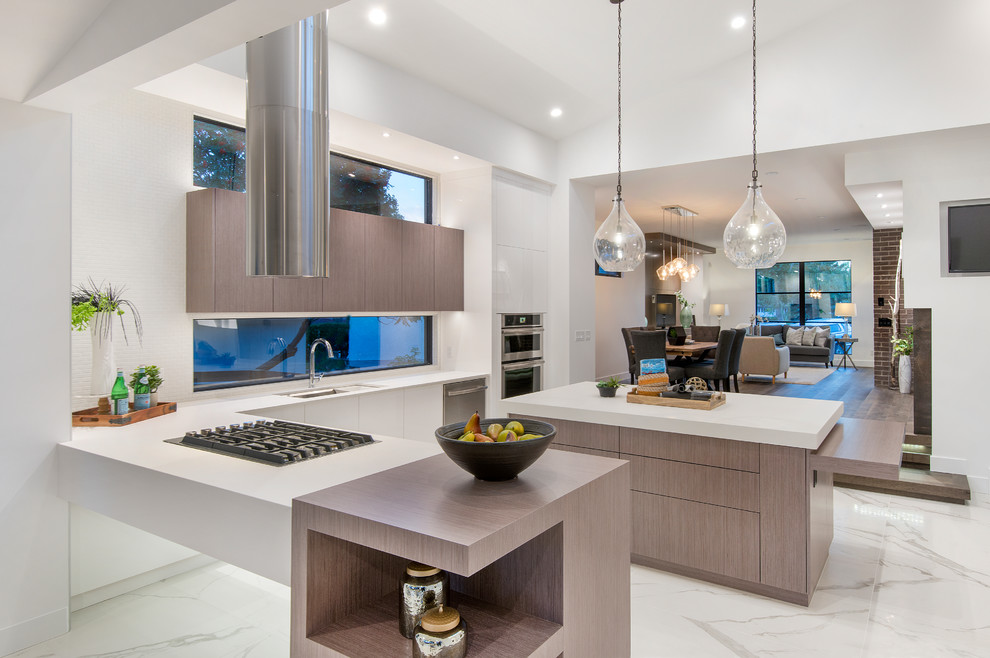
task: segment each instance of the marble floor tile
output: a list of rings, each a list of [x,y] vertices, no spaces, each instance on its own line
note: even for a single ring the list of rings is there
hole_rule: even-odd
[[[990,497],[975,497],[971,505],[961,506],[837,488],[834,494],[834,536],[829,559],[810,607],[805,608],[638,566],[631,566],[632,597],[631,606],[632,655],[638,658],[853,658],[990,657]],[[215,563],[75,612],[70,633],[12,655],[18,658],[128,658],[144,656],[171,658],[287,658],[289,654],[289,588],[224,563]]]

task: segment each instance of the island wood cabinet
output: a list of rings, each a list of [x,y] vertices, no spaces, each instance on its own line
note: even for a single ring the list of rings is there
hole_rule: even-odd
[[[904,424],[843,418],[834,426],[817,451],[669,432],[574,421],[523,414],[556,425],[559,431],[551,449],[614,457],[630,461],[632,539],[632,562],[808,606],[824,567],[833,533],[832,495],[833,473],[862,473],[896,479]]]
[[[442,568],[450,574],[451,604],[459,610],[468,628],[468,657],[630,656],[629,485],[628,464],[550,450],[520,476],[507,482],[482,482],[460,469],[442,454],[294,499],[292,517],[291,653],[294,658],[411,656],[411,641],[399,634],[399,587],[406,562],[416,561]]]
[[[187,250],[186,311],[193,312],[427,312],[463,309],[463,231],[331,208],[328,226],[329,275],[325,278],[284,277],[255,277],[246,275],[246,194],[211,188],[187,193]]]

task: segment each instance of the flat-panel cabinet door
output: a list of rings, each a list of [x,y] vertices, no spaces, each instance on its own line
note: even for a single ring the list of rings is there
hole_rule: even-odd
[[[435,226],[435,276],[434,309],[440,311],[464,311],[464,234],[462,230],[439,226]]]
[[[323,308],[323,301],[324,279],[312,277],[274,277],[274,289],[273,310],[277,312],[299,312],[320,313]]]
[[[404,389],[404,438],[417,440],[432,444],[436,444],[435,430],[443,424],[443,384],[437,384]]]
[[[434,226],[417,222],[401,221],[401,290],[402,294],[401,309],[407,311],[428,311],[434,308],[435,247]]]
[[[248,277],[246,269],[246,236],[247,222],[245,194],[226,190],[214,190],[215,195],[215,312],[273,312],[273,280],[269,277]]]
[[[369,216],[351,211],[331,208],[329,216],[328,238],[329,274],[323,282],[323,311],[369,311],[366,299],[365,271],[367,246],[366,223]]]
[[[359,403],[358,397],[348,395],[348,397],[324,399],[306,402],[304,406],[305,423],[336,429],[342,429],[354,431],[360,431]]]
[[[366,243],[364,268],[366,303],[366,311],[402,311],[402,220],[370,215],[364,215]]]
[[[404,406],[404,393],[403,389],[399,389],[356,396],[359,402],[359,417],[360,431],[374,435],[382,435],[403,438]]]

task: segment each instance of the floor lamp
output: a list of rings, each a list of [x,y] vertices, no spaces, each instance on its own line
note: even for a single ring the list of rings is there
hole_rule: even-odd
[[[729,307],[727,304],[717,303],[711,303],[709,310],[709,315],[717,316],[719,329],[721,325],[721,317],[729,315]]]

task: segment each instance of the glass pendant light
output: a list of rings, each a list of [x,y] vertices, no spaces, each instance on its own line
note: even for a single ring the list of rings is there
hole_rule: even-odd
[[[656,270],[656,274],[661,281],[665,281],[670,275],[667,265],[666,258],[666,242],[667,238],[666,233],[666,210],[665,207],[662,211],[661,243],[662,247],[661,260],[662,265]]]
[[[786,246],[786,231],[778,216],[765,202],[758,179],[756,139],[757,135],[756,102],[756,0],[753,0],[752,8],[753,56],[753,161],[752,180],[748,187],[748,193],[746,199],[727,224],[723,234],[723,245],[725,254],[737,267],[746,269],[765,268],[774,264],[782,255]]]
[[[689,280],[695,278],[700,272],[700,267],[695,263],[697,250],[695,243],[695,221],[696,213],[692,213],[691,220],[691,226],[692,244],[690,258],[691,262],[686,269],[689,277]]]
[[[621,27],[621,0],[609,0],[618,6],[618,172],[616,192],[611,212],[594,235],[593,249],[596,261],[603,270],[614,272],[629,272],[637,268],[645,260],[646,248],[646,241],[644,233],[626,210],[621,195]]]

